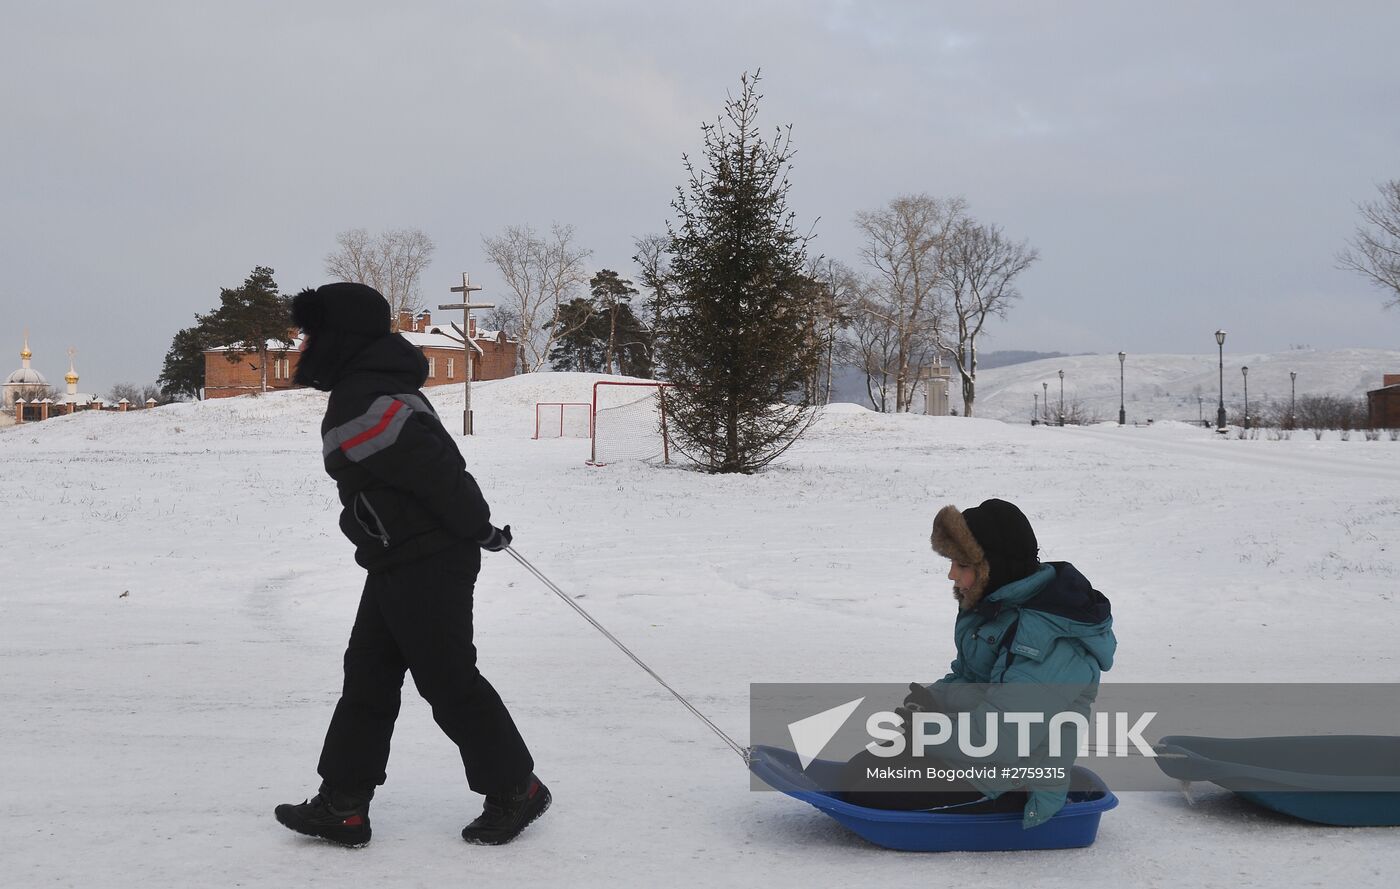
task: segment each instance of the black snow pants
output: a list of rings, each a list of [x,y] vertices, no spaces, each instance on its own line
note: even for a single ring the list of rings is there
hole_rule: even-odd
[[[480,794],[498,794],[529,779],[534,762],[501,697],[477,669],[472,620],[473,588],[480,565],[480,550],[474,545],[464,545],[368,576],[344,659],[344,686],[325,739],[317,771],[328,786],[338,791],[368,797],[376,786],[384,783],[392,733],[399,710],[405,670],[410,671],[418,691],[431,705],[434,721],[459,748],[469,787]]]

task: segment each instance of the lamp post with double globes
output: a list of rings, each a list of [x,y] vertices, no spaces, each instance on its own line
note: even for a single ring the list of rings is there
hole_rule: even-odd
[[[1126,419],[1125,409],[1124,386],[1124,365],[1127,354],[1123,351],[1118,352],[1118,358],[1120,362],[1120,408],[1118,422],[1120,426],[1125,425]]]
[[[1215,332],[1215,336],[1219,349],[1219,399],[1217,415],[1217,431],[1222,434],[1226,432],[1226,414],[1223,402],[1223,344],[1227,335],[1226,330],[1220,329]]]
[[[1290,430],[1294,428],[1296,424],[1296,414],[1295,410],[1296,396],[1296,383],[1297,371],[1290,371],[1291,391],[1290,395],[1289,428]]]
[[[1064,394],[1063,385],[1065,374],[1064,370],[1059,370],[1058,374],[1060,382],[1059,409],[1058,425],[1062,427],[1065,425],[1064,406]]]
[[[1244,414],[1243,421],[1244,429],[1248,430],[1250,427],[1250,420],[1248,408],[1248,394],[1247,383],[1248,367],[1243,365],[1241,369],[1243,378],[1244,406]]]

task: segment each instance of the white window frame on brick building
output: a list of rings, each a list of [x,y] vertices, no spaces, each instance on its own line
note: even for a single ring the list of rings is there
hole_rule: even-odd
[[[451,380],[455,378],[454,373],[454,365],[455,359],[450,356],[447,360],[447,379]]]
[[[436,376],[436,362],[435,357],[429,356],[428,359],[428,377],[433,380]]]

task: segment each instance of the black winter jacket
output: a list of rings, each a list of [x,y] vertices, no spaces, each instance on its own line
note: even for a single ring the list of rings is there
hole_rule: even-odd
[[[355,560],[372,574],[466,542],[479,559],[476,542],[489,530],[490,510],[475,480],[466,470],[460,451],[420,389],[427,376],[427,359],[400,335],[389,335],[372,341],[345,363],[332,387],[322,430],[324,466],[336,483],[343,508],[338,524],[356,548]]]

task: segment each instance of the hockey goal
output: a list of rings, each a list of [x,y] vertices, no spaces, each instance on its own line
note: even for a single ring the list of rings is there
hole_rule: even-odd
[[[593,385],[592,418],[592,445],[589,465],[603,465],[624,460],[659,460],[669,464],[669,443],[666,412],[666,390],[672,386],[668,383],[599,381]]]
[[[562,403],[542,402],[536,403],[534,439],[574,437],[591,439],[593,430],[592,417],[592,405],[588,403]]]

